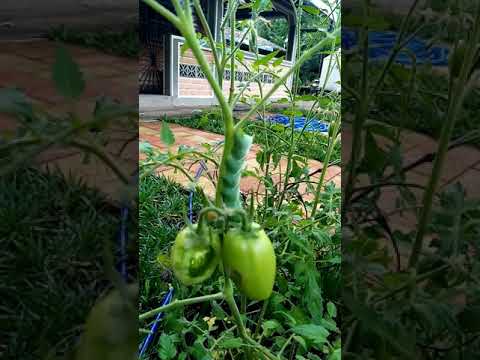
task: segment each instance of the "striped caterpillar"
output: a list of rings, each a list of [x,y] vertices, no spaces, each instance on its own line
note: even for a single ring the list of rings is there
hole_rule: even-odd
[[[221,180],[222,182],[222,190],[221,192],[223,201],[226,207],[231,208],[241,208],[240,187],[240,181],[242,172],[245,162],[247,156],[253,141],[253,137],[246,134],[241,130],[237,130],[234,135],[234,139],[232,148],[226,160],[224,174]]]

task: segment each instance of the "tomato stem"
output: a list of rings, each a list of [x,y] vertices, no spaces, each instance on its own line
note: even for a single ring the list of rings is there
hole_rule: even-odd
[[[226,277],[225,282],[224,290],[223,294],[226,301],[231,311],[235,321],[241,337],[246,343],[253,346],[260,352],[269,359],[275,360],[279,359],[270,352],[270,351],[255,341],[248,335],[239,310],[234,298],[233,293],[233,289],[232,280],[228,277]]]
[[[224,298],[224,293],[222,292],[196,297],[180,300],[176,300],[167,305],[161,306],[159,307],[144,313],[139,316],[139,321],[143,321],[156,315],[159,313],[168,311],[177,308],[193,304],[210,301],[222,299]]]

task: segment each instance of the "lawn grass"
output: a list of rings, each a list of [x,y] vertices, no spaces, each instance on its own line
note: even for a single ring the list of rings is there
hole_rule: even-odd
[[[1,358],[29,360],[42,358],[42,351],[50,350],[55,346],[67,350],[71,348],[80,332],[86,316],[97,297],[108,285],[103,273],[102,246],[104,238],[114,239],[119,226],[119,212],[106,202],[100,193],[58,173],[43,173],[33,169],[23,169],[0,179],[0,223],[1,255],[2,311],[4,315],[0,329],[0,337],[7,348],[0,348]]]
[[[322,162],[325,157],[328,145],[328,138],[324,134],[309,132],[305,132],[300,140],[299,132],[295,132],[294,136],[297,143],[295,153],[302,156]],[[224,134],[224,124],[220,114],[216,110],[212,110],[187,118],[178,118],[168,117],[166,121],[191,128],[203,130],[219,134]],[[279,136],[288,141],[290,139],[291,131],[282,125],[276,124],[269,125],[269,130],[264,129],[262,123],[258,121],[248,121],[244,126],[246,133],[254,136],[254,143],[261,145],[266,145],[267,138],[271,141],[276,138],[269,133],[272,131]],[[331,157],[331,161],[335,163],[339,163],[341,158],[341,147],[340,142],[338,142]],[[277,145],[282,147],[282,142]]]

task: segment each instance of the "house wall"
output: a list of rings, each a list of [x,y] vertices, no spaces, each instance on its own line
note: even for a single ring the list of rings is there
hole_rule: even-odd
[[[178,81],[178,96],[181,97],[208,98],[213,98],[213,91],[208,82],[200,71],[198,64],[191,50],[187,50],[183,55],[179,54]],[[213,56],[211,51],[204,50],[204,54],[210,64],[213,64]]]
[[[191,50],[187,50],[182,56],[181,51],[181,43],[178,43],[179,50],[178,53],[178,66],[177,70],[178,80],[178,97],[206,98],[214,98],[213,90],[201,71],[199,66]],[[244,66],[237,62],[237,75],[240,79],[235,81],[235,86],[238,90],[244,84],[246,80],[242,78],[247,77],[248,71]],[[261,95],[259,84],[255,82],[251,82],[248,88],[244,93],[245,96]],[[262,88],[264,94],[272,89],[274,78],[266,75],[262,82]],[[226,96],[230,91],[230,79],[228,70],[223,82],[223,91]],[[287,93],[284,87],[281,87],[273,94],[272,99],[285,97]],[[214,62],[212,52],[205,48],[203,51],[207,60],[211,65],[213,70]],[[276,69],[282,74],[290,68],[290,65],[287,61]],[[249,54],[246,54],[245,62],[250,68],[254,61],[253,59],[248,59]]]

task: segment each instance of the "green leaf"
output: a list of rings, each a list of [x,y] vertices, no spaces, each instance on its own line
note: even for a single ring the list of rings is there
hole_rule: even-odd
[[[262,324],[263,331],[266,336],[270,336],[277,330],[282,330],[283,328],[280,323],[276,320],[266,320],[268,321],[264,321]]]
[[[242,347],[244,344],[242,340],[242,339],[229,335],[224,337],[219,341],[218,345],[220,348],[227,349],[233,349]]]
[[[262,57],[254,62],[253,67],[257,68],[262,65],[267,65],[279,52],[279,50],[275,50],[275,51],[269,54]]]
[[[284,58],[286,57],[282,56],[280,57],[273,62],[272,65],[273,67],[277,67],[283,64]]]
[[[141,141],[139,145],[139,150],[141,153],[145,153],[147,154],[152,152],[153,148],[153,146],[147,141]]]
[[[416,342],[413,332],[408,333],[409,330],[398,326],[394,327],[393,324],[387,323],[383,317],[374,310],[371,309],[353,298],[351,294],[344,292],[343,299],[345,305],[353,314],[362,326],[386,341],[397,351],[407,359],[417,359],[418,357],[415,351],[414,346]]]
[[[235,58],[241,63],[243,62],[245,57],[245,53],[241,51],[237,51],[235,54]]]
[[[307,340],[313,343],[318,347],[319,347],[326,343],[330,332],[323,327],[319,325],[309,324],[304,325],[300,325],[296,326],[292,329],[294,333],[298,334]]]
[[[270,8],[271,6],[271,0],[255,0],[255,1],[252,6],[252,9],[257,12],[261,12],[266,10]]]
[[[335,349],[332,353],[330,353],[327,360],[341,360],[341,348],[337,348],[339,349]]]
[[[27,115],[27,116],[32,114],[32,106],[29,100],[26,95],[19,91],[15,89],[6,88],[2,88],[0,91],[0,113],[17,114]]]
[[[335,318],[337,315],[337,311],[336,307],[332,302],[328,302],[327,305],[327,312],[331,318]]]
[[[317,97],[313,95],[301,95],[296,97],[295,100],[300,101],[306,101],[304,102],[312,101],[316,101],[317,99]]]
[[[293,339],[299,343],[302,348],[306,351],[308,348],[306,342],[302,337],[298,336],[294,336]]]
[[[57,49],[55,62],[53,66],[53,78],[57,91],[64,97],[72,99],[77,99],[83,92],[85,88],[85,82],[81,71],[77,63],[76,64],[68,51],[63,47],[58,47]]]
[[[315,322],[321,320],[323,316],[323,301],[322,290],[319,285],[317,280],[318,272],[315,271],[316,269],[314,264],[309,263],[305,270],[305,286],[306,290],[305,292],[304,301],[312,319],[315,319]]]
[[[176,349],[174,342],[171,336],[164,334],[162,334],[159,340],[158,354],[160,359],[163,360],[171,360],[175,358],[177,352]]]
[[[169,126],[167,122],[163,121],[162,124],[161,132],[160,137],[161,135],[161,140],[165,145],[170,146],[174,144],[175,143],[175,139],[174,135]]]
[[[302,8],[304,11],[312,15],[316,16],[320,15],[320,9],[316,8],[318,7],[308,5],[304,5]]]

